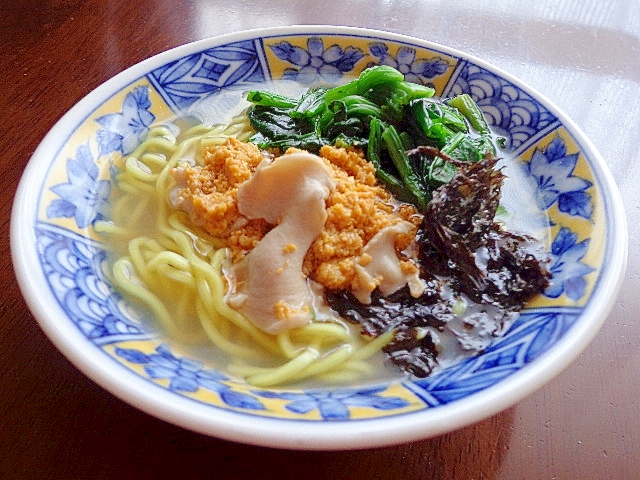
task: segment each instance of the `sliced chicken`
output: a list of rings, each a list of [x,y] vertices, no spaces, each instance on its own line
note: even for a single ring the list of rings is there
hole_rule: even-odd
[[[287,153],[272,162],[263,162],[250,179],[239,186],[237,196],[239,213],[250,219],[261,218],[277,226],[268,232],[255,248],[234,268],[237,288],[245,296],[240,309],[256,326],[269,333],[273,334],[304,325],[312,320],[312,293],[302,270],[305,254],[322,229],[327,218],[325,202],[334,186],[330,170],[318,156],[304,152]]]

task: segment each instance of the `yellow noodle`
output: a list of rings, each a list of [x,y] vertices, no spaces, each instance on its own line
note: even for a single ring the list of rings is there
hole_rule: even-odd
[[[290,337],[289,332],[286,331],[281,333],[276,336],[278,345],[285,357],[291,359],[297,357],[304,348],[304,347],[295,346],[291,341]]]
[[[372,340],[366,345],[357,351],[353,356],[353,360],[362,360],[366,359],[380,351],[380,349],[392,340],[395,332],[392,330],[390,330]]]
[[[147,267],[150,269],[155,269],[160,268],[164,265],[169,266],[172,268],[183,271],[190,274],[190,263],[186,258],[174,252],[168,251],[162,251],[149,260]]]
[[[104,236],[109,238],[110,241],[113,241],[115,236],[123,236],[123,237],[128,235],[128,230],[121,226],[117,225],[110,221],[105,221],[101,220],[94,223],[94,228],[96,232]],[[110,244],[106,246],[111,250],[113,250],[113,248]]]
[[[143,198],[136,203],[127,210],[129,218],[129,224],[132,224],[132,222],[139,222],[142,217],[151,210],[151,203],[148,198]]]
[[[120,175],[117,180],[120,188],[123,192],[128,193],[135,196],[150,195],[156,194],[155,193],[154,185],[146,183],[134,178],[130,179],[125,177],[125,175]]]
[[[349,360],[326,372],[318,374],[316,378],[323,381],[337,383],[348,383],[359,380],[364,377],[370,376],[375,374],[375,369],[371,364],[360,361],[353,361]]]
[[[131,271],[134,267],[126,259],[122,258],[115,262],[113,268],[114,278],[117,285],[124,292],[144,303],[153,313],[154,317],[169,334],[177,335],[176,326],[171,320],[171,315],[161,300],[157,297],[147,288],[132,280],[131,275]]]
[[[154,182],[157,178],[157,174],[154,174],[148,165],[148,161],[155,156],[149,155],[144,158],[145,162],[141,161],[134,157],[128,157],[125,163],[125,171],[129,174],[141,181],[146,182]]]
[[[185,131],[183,135],[182,134],[183,139],[194,137],[200,137],[210,135],[214,135],[220,133],[224,131],[224,126],[220,125],[215,126],[211,127],[203,124],[196,124]]]
[[[135,219],[130,216],[131,212],[135,210],[140,201],[141,200],[132,195],[127,195],[112,202],[111,213],[111,218],[119,219],[117,223],[130,231],[130,225],[137,226]]]
[[[289,332],[292,337],[298,342],[306,342],[313,338],[320,340],[326,344],[331,344],[342,341],[350,341],[351,337],[350,333],[346,327],[338,323],[319,322],[315,323],[311,323],[303,328],[294,329]]]
[[[212,137],[208,137],[204,138],[199,142],[199,146],[202,148],[207,148],[213,146],[221,145],[229,138],[225,136],[214,136]]]
[[[286,379],[288,381],[298,381],[308,378],[312,378],[336,367],[343,364],[353,354],[353,346],[349,344],[343,344],[324,356],[324,357],[310,364],[306,367],[295,374],[292,374],[290,378]]]
[[[271,369],[267,369],[263,372],[254,374],[246,378],[247,382],[253,385],[263,387],[277,385],[288,381],[298,373],[318,359],[319,353],[309,347],[296,357],[282,365]]]
[[[166,163],[166,157],[165,153],[145,153],[140,156],[139,162],[143,164],[152,172],[161,171],[165,167]],[[168,144],[167,147],[171,147]]]
[[[191,287],[195,286],[195,282],[193,276],[189,273],[176,268],[170,264],[162,264],[162,263],[155,266],[157,272],[162,275],[166,278],[182,284],[186,286]]]
[[[202,326],[211,342],[221,351],[233,357],[250,359],[256,355],[255,348],[239,345],[233,342],[230,337],[219,331],[219,327],[226,324],[220,318],[216,318],[216,314],[212,315],[209,311],[203,311],[202,301],[197,304],[198,314],[202,321]]]

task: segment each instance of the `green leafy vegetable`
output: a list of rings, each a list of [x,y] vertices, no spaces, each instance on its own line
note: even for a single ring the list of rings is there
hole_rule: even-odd
[[[284,96],[269,92],[263,91],[250,91],[247,96],[247,100],[257,105],[281,108],[294,108],[299,102]]]
[[[427,192],[424,187],[424,184],[414,170],[406,153],[400,137],[396,130],[393,126],[389,126],[383,130],[381,136],[391,159],[398,172],[401,179],[414,204],[418,206],[421,210],[425,207],[428,201]]]
[[[468,94],[462,94],[447,100],[448,105],[455,107],[465,116],[470,123],[472,127],[482,135],[486,134],[490,135],[490,131],[486,121],[479,107]]]
[[[443,101],[433,98],[435,91],[430,87],[405,81],[403,74],[388,66],[376,66],[363,71],[358,78],[346,84],[331,88],[319,87],[310,89],[298,99],[261,91],[251,91],[246,98],[253,104],[247,112],[256,133],[249,139],[261,148],[285,150],[290,147],[302,148],[316,154],[323,145],[349,146],[361,148],[375,168],[379,179],[400,200],[411,202],[421,209],[427,204],[433,191],[451,180],[457,171],[456,162],[476,162],[488,155],[495,155],[494,139],[478,105],[466,93]]]

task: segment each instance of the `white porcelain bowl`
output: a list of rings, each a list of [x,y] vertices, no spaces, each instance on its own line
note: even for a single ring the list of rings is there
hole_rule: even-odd
[[[366,29],[323,26],[299,26],[242,32],[192,43],[158,55],[128,69],[95,90],[68,112],[44,139],[27,166],[15,198],[11,227],[11,246],[16,273],[25,298],[46,334],[79,369],[106,389],[145,412],[195,431],[239,442],[294,449],[341,449],[380,446],[434,436],[466,425],[506,409],[553,378],[577,356],[597,333],[614,301],[623,275],[627,249],[627,233],[622,203],[606,164],[575,124],[546,99],[515,78],[469,55],[418,39]],[[404,72],[408,80],[434,85],[439,96],[469,92],[481,107],[495,131],[506,139],[505,151],[523,160],[522,171],[534,181],[540,203],[531,212],[551,219],[548,242],[552,258],[552,287],[528,305],[508,332],[478,356],[458,363],[426,379],[414,380],[399,375],[391,381],[323,388],[255,388],[210,365],[176,353],[170,340],[147,331],[101,271],[106,250],[92,227],[109,198],[110,158],[129,152],[143,139],[150,125],[204,106],[215,109],[217,93],[231,89],[257,87],[264,82],[286,78],[304,83],[320,78],[337,82],[356,75],[370,64],[388,64]]]

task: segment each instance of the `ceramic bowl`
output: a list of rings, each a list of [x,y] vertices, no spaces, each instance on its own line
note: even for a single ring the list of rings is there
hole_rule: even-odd
[[[145,412],[186,428],[228,440],[290,449],[343,449],[382,446],[434,436],[475,422],[509,407],[553,378],[583,350],[600,328],[615,299],[623,275],[627,249],[627,231],[619,194],[604,161],[578,127],[547,99],[517,79],[470,55],[422,40],[379,31],[329,26],[300,26],[247,31],[191,43],[160,54],[127,69],[86,96],[57,123],[33,155],[21,180],[12,211],[11,244],[15,271],[27,303],[46,334],[82,372],[109,391]],[[504,336],[495,339],[481,355],[458,362],[423,380],[399,375],[392,380],[328,387],[255,388],[175,347],[170,340],[148,330],[104,275],[105,247],[93,227],[109,200],[112,158],[133,151],[153,124],[205,107],[216,109],[216,96],[228,90],[258,88],[267,81],[289,79],[305,85],[318,81],[342,83],[374,63],[391,65],[405,74],[407,80],[432,85],[440,97],[468,92],[477,101],[495,132],[505,139],[504,151],[521,160],[523,174],[534,184],[536,201],[530,214],[549,218],[546,244],[551,256],[552,286],[529,304]]]

